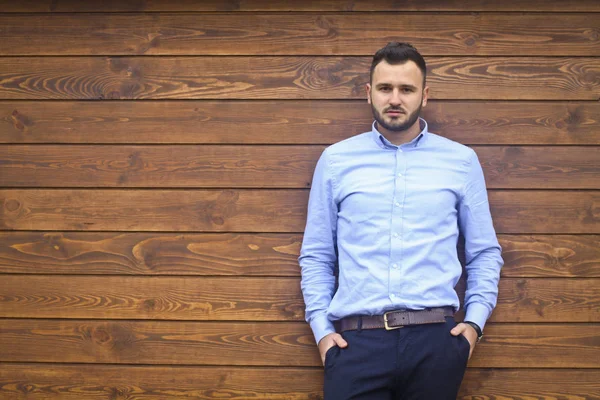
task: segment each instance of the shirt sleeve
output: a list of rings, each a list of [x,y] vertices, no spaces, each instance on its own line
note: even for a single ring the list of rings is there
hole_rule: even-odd
[[[474,322],[483,330],[485,324],[496,304],[498,293],[498,284],[503,260],[501,256],[501,248],[498,242],[492,221],[483,172],[475,151],[471,151],[470,167],[459,207],[459,227],[465,239],[465,247],[467,282],[467,288],[465,298],[466,320]]]
[[[335,332],[333,324],[327,317],[327,310],[335,292],[337,259],[336,241],[337,219],[337,206],[334,201],[333,192],[333,179],[331,174],[328,155],[326,150],[321,156],[316,166],[313,178],[308,205],[307,221],[299,261],[302,276],[301,286],[306,307],[306,320],[310,325],[317,343],[327,334]]]

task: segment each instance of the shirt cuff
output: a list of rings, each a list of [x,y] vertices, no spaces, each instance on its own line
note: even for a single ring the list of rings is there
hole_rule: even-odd
[[[335,333],[335,329],[333,323],[327,318],[326,314],[321,314],[323,315],[315,316],[310,323],[312,329],[317,345],[321,339],[328,334]]]
[[[480,327],[483,333],[485,324],[490,315],[490,313],[488,309],[485,305],[477,303],[471,303],[468,307],[466,312],[465,321],[470,321],[476,323]]]

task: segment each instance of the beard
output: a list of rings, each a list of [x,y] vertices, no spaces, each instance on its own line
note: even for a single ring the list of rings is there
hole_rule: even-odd
[[[399,132],[404,131],[413,126],[418,119],[422,108],[422,100],[418,108],[410,114],[408,116],[404,122],[401,122],[397,119],[393,119],[389,122],[386,121],[384,115],[371,104],[372,114],[378,125],[392,132]],[[384,110],[384,113],[389,110],[397,110],[404,111],[399,107],[389,107]]]

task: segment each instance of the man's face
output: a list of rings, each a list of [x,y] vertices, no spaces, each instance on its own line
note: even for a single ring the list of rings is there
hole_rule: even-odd
[[[384,60],[374,68],[371,84],[367,84],[368,101],[371,106],[374,117],[378,124],[379,131],[399,132],[407,130],[417,122],[421,109],[427,103],[428,87],[423,88],[423,73],[413,61],[408,61],[402,64],[391,65]]]

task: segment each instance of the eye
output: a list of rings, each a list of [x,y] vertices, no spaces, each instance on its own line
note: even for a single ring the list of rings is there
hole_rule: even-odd
[[[405,93],[411,93],[413,92],[412,88],[404,87],[406,88],[402,88],[402,92]]]

